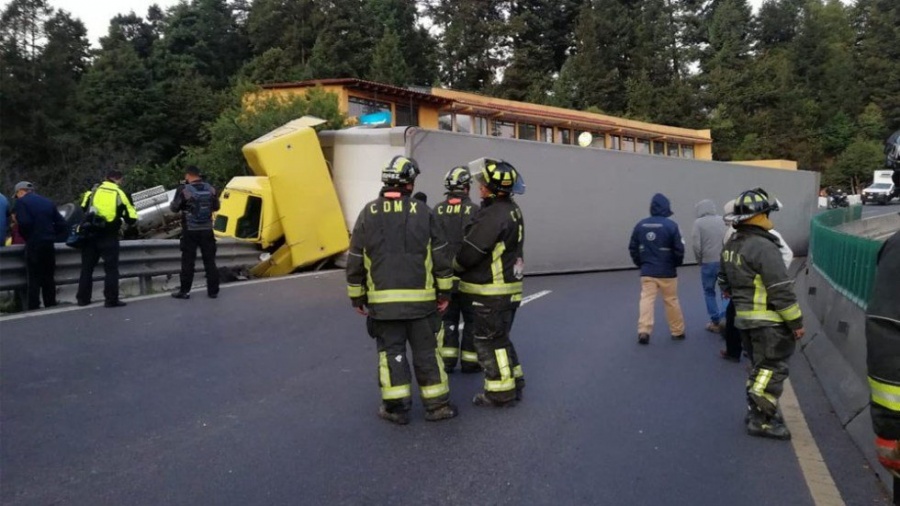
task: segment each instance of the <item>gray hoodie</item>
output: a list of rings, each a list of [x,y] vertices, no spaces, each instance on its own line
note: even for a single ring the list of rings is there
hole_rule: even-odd
[[[723,242],[726,230],[726,226],[721,215],[717,215],[715,202],[708,200],[703,200],[695,206],[697,217],[692,228],[692,248],[697,261],[702,264],[716,262],[720,260]]]

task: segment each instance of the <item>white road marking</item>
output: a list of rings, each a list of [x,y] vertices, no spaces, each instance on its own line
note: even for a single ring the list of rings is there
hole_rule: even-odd
[[[549,290],[544,290],[525,297],[522,299],[521,304],[523,306],[530,302],[539,299],[553,292]]]
[[[804,479],[816,506],[846,506],[807,424],[798,400],[789,380],[784,383],[784,388],[781,400],[781,406],[785,421],[792,433],[791,443],[801,469]]]

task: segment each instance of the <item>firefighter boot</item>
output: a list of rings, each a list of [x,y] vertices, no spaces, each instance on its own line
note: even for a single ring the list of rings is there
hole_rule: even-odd
[[[407,412],[394,412],[388,411],[387,406],[381,405],[378,411],[378,416],[383,419],[395,424],[400,425],[405,425],[409,424],[409,416]]]
[[[506,402],[498,402],[488,397],[483,393],[475,395],[472,402],[475,406],[484,407],[512,407],[516,405],[516,401],[514,400]]]
[[[448,404],[436,409],[427,411],[425,415],[425,421],[439,421],[451,419],[458,415],[458,411],[456,407],[450,404]]]
[[[750,436],[763,437],[782,440],[787,440],[791,439],[791,434],[785,424],[774,417],[769,417],[757,410],[754,410],[749,413],[749,419],[747,423],[747,431]]]

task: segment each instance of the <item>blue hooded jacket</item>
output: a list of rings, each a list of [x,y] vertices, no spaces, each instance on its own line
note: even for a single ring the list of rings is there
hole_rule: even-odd
[[[651,216],[640,221],[634,228],[629,245],[629,251],[634,264],[641,268],[641,275],[658,278],[672,278],[677,277],[676,267],[682,265],[684,257],[684,243],[678,225],[672,220],[668,218],[672,213],[669,200],[663,194],[657,193],[652,198],[650,209]]]

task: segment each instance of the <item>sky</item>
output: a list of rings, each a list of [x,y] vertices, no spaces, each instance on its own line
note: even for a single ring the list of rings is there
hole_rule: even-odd
[[[99,38],[105,35],[108,27],[109,20],[117,14],[124,14],[132,11],[141,16],[145,15],[149,6],[155,3],[160,5],[164,9],[178,3],[178,0],[50,0],[50,4],[54,7],[68,11],[85,23],[91,42],[97,46]],[[748,0],[755,10],[762,4],[763,0]],[[0,0],[5,7],[9,0]],[[850,0],[845,0],[846,4]]]

